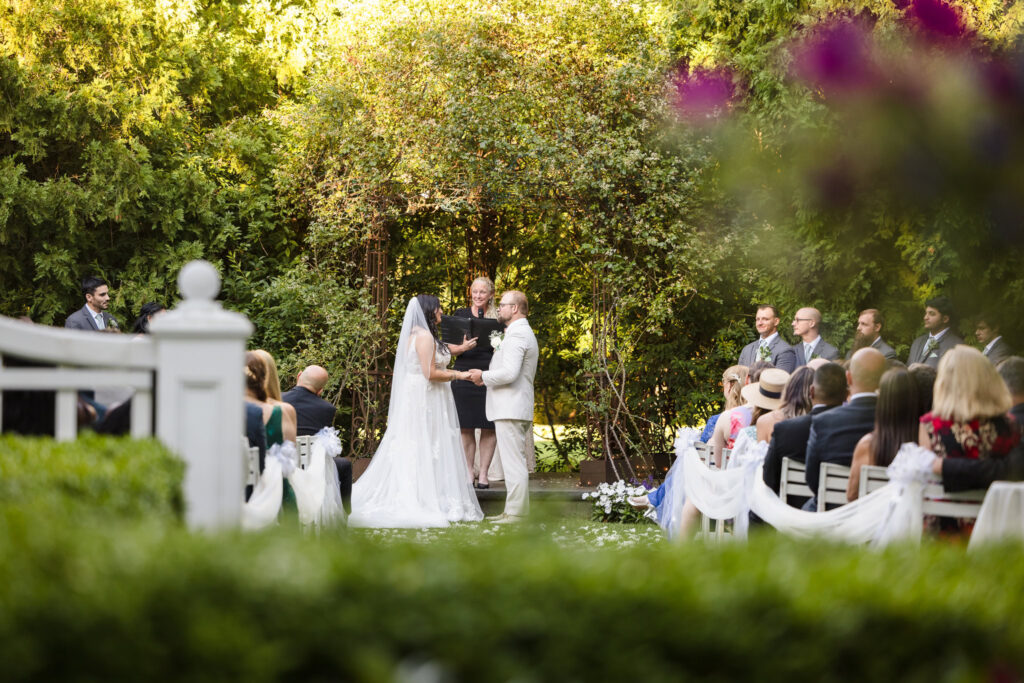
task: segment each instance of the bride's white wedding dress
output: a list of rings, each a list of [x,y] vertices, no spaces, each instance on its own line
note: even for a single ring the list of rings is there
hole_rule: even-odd
[[[483,515],[472,486],[462,447],[457,414],[449,383],[428,380],[417,354],[415,340],[420,335],[429,335],[419,304],[415,298],[409,303],[397,351],[387,427],[379,447],[368,467],[353,486],[349,526],[398,528],[444,527],[453,522],[482,520]],[[434,363],[443,368],[449,359],[448,355],[434,351]]]

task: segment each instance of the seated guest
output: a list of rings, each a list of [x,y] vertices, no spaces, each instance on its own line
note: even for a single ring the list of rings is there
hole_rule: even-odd
[[[881,377],[887,368],[886,360],[881,352],[873,348],[864,348],[856,352],[851,359],[847,375],[851,395],[847,404],[813,417],[806,450],[806,478],[808,487],[814,492],[818,490],[820,466],[822,462],[832,462],[847,466],[851,464],[854,450],[860,439],[874,428],[877,393]],[[813,511],[817,509],[816,498],[812,497],[803,509]]]
[[[814,376],[814,371],[811,367],[804,365],[796,370],[790,377],[785,386],[779,408],[765,414],[756,420],[756,436],[758,441],[769,442],[776,424],[781,421],[809,413],[812,407],[811,396],[811,387]]]
[[[926,301],[924,320],[925,333],[913,341],[907,365],[920,362],[937,368],[940,358],[947,352],[964,341],[952,330],[953,310],[952,305],[948,298],[941,296]]]
[[[847,501],[855,500],[859,494],[860,468],[866,465],[889,466],[904,443],[916,443],[918,426],[921,415],[917,394],[917,383],[906,369],[894,368],[885,372],[881,379],[876,409],[874,430],[862,437],[855,448],[847,490]]]
[[[800,339],[792,348],[794,349],[797,367],[803,366],[815,358],[823,358],[827,360],[837,360],[839,356],[838,350],[820,336],[820,327],[822,316],[818,310],[811,307],[806,307],[798,310],[792,322],[793,333]]]
[[[782,370],[774,368],[769,368],[761,372],[757,383],[751,383],[744,387],[741,393],[748,406],[752,406],[751,423],[740,431],[746,432],[749,437],[757,440],[756,422],[771,411],[779,409],[782,403],[782,397],[790,378],[789,374]]]
[[[250,351],[245,354],[245,401],[260,408],[267,448],[282,444],[286,441],[294,441],[296,437],[294,423],[290,429],[285,425],[283,417],[285,411],[281,404],[271,404],[268,400],[266,388],[266,376],[267,368],[264,360],[259,354]],[[283,506],[291,512],[297,509],[294,491],[286,479],[283,483]]]
[[[712,434],[721,415],[742,404],[741,390],[747,381],[748,373],[748,368],[741,366],[732,366],[723,373],[722,382],[722,388],[725,399],[725,405],[723,413],[714,415],[708,423],[700,440],[706,444],[705,434]],[[658,507],[662,504],[666,491],[665,483],[645,495],[628,498],[629,504],[636,508]]]
[[[1019,428],[1024,429],[1024,358],[1017,356],[1009,356],[997,366],[997,370],[1010,392],[1012,405],[1010,413],[1016,421]]]
[[[282,401],[282,394],[280,388],[280,383],[274,358],[266,350],[258,349],[251,352],[264,363],[265,370],[264,379],[265,401],[272,406],[280,406],[282,413],[282,424],[285,435],[285,439],[294,442],[297,435],[297,420],[295,408],[291,405]]]
[[[263,472],[266,450],[266,434],[263,422],[263,412],[260,406],[253,403],[245,402],[245,434],[250,447],[257,447],[259,455],[259,471]],[[245,499],[248,500],[252,492],[252,486],[247,484],[245,492]]]
[[[848,360],[860,348],[872,347],[878,350],[890,361],[896,360],[896,351],[882,339],[881,332],[884,322],[882,315],[877,309],[866,309],[859,314],[856,329],[854,343],[850,351],[847,355]]]
[[[976,318],[975,336],[978,342],[983,345],[982,350],[983,354],[994,366],[998,366],[1003,360],[1013,355],[1013,352],[1002,336],[998,320],[993,315],[985,313]]]
[[[760,338],[749,344],[742,349],[738,364],[751,367],[758,361],[767,361],[772,362],[773,366],[791,373],[796,368],[796,356],[793,349],[777,332],[780,321],[778,311],[773,305],[762,305],[757,308],[755,319],[755,326]]]
[[[337,407],[320,397],[329,378],[327,371],[322,366],[310,365],[298,374],[296,386],[282,395],[283,402],[292,406],[296,412],[298,436],[313,436],[323,428],[332,427]],[[346,511],[350,511],[350,505],[352,482],[352,473],[351,462],[343,456],[336,456],[334,460],[339,479],[341,495]]]
[[[756,417],[754,413],[755,407],[746,403],[721,413],[709,444],[714,461],[717,467],[722,467],[722,451],[733,447],[735,441],[742,429],[753,424],[753,420],[765,411],[759,411]],[[769,363],[760,360],[748,372],[744,388],[759,381],[760,376],[763,371],[771,367]]]
[[[166,311],[165,307],[161,304],[154,302],[147,302],[141,307],[139,316],[136,319],[132,329],[132,334],[150,334],[149,325],[154,316],[158,315]]]
[[[939,365],[935,386],[932,410],[920,418],[919,443],[941,457],[979,459],[1005,456],[1020,441],[1020,432],[1014,420],[1008,413],[1012,405],[1010,392],[996,370],[979,350],[964,345],[959,345],[944,355]]]
[[[920,415],[923,415],[931,410],[933,399],[934,386],[937,374],[936,369],[922,363],[914,363],[907,368],[917,387],[918,406]]]
[[[763,468],[763,480],[777,494],[780,488],[782,458],[787,457],[804,463],[812,418],[826,411],[841,405],[847,399],[848,389],[846,374],[841,365],[834,363],[826,363],[815,371],[810,392],[812,407],[810,413],[782,421],[775,424]]]

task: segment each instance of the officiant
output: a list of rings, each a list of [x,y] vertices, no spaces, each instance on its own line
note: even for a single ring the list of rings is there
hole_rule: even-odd
[[[496,439],[493,422],[487,420],[485,412],[486,388],[465,380],[454,380],[451,384],[461,429],[461,437],[470,475],[473,476],[479,450],[478,476],[474,480],[474,486],[479,489],[489,489],[489,473],[496,446]],[[472,369],[488,370],[493,352],[491,341],[488,336],[479,335],[460,344],[448,344],[449,351],[455,356],[454,369],[461,372]],[[470,306],[453,311],[453,317],[495,321],[497,316],[494,302],[495,284],[487,277],[478,277],[472,283],[470,289]],[[479,449],[477,443],[476,429],[480,430]],[[494,472],[495,478],[504,476],[499,472]]]

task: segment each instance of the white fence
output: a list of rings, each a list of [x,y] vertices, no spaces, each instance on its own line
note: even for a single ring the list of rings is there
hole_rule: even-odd
[[[55,437],[63,441],[75,438],[77,427],[77,391],[99,387],[128,387],[134,390],[131,408],[131,432],[133,436],[155,435],[186,462],[184,489],[187,521],[191,527],[214,528],[238,525],[243,501],[245,472],[238,445],[239,436],[244,434],[244,348],[253,328],[244,315],[224,310],[215,300],[221,281],[212,264],[195,260],[184,267],[177,278],[183,301],[177,307],[152,320],[149,337],[136,337],[52,328],[0,317],[0,354],[57,367],[0,367],[0,390],[55,390]]]

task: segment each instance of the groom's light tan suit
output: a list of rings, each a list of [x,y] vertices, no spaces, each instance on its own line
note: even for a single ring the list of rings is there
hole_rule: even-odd
[[[497,450],[504,472],[507,492],[505,514],[525,517],[529,508],[527,458],[527,448],[532,446],[532,425],[534,405],[534,382],[539,354],[537,340],[526,318],[521,318],[509,323],[500,346],[494,353],[488,370],[482,373],[482,380],[487,387],[486,417],[494,422],[498,446]]]

